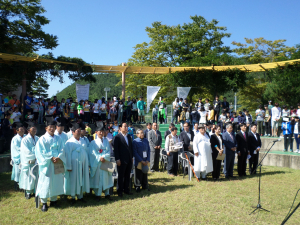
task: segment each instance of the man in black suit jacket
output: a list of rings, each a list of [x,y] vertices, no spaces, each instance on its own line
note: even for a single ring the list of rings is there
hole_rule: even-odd
[[[227,100],[225,96],[223,99],[222,105],[222,109],[226,111],[227,112],[229,112],[229,103],[225,100]]]
[[[166,141],[166,137],[171,134],[171,131],[172,127],[176,127],[175,126],[172,122],[169,126],[169,130],[165,131],[164,137]]]
[[[148,133],[151,129],[152,128],[152,124],[150,123],[146,123],[147,128],[144,130],[144,138],[148,139]]]
[[[256,133],[257,128],[256,124],[252,124],[251,127],[251,131],[249,132],[248,139],[248,144],[249,150],[251,157],[249,160],[249,170],[250,174],[256,174],[256,170],[258,163],[259,156],[259,152],[261,147],[261,140],[259,134]]]
[[[238,173],[240,177],[242,176],[246,176],[246,166],[248,151],[248,135],[246,132],[247,127],[246,124],[242,123],[240,126],[241,131],[236,134],[237,147],[238,159]]]
[[[184,131],[181,132],[179,136],[180,141],[183,141],[183,147],[184,151],[192,151],[190,144],[190,142],[192,142],[194,138],[194,132],[192,131],[190,131],[190,127],[188,123],[184,123]]]
[[[128,130],[127,124],[123,123],[121,129],[120,127],[121,131],[118,135],[115,136],[114,145],[114,149],[115,159],[117,164],[118,178],[118,185],[117,190],[119,197],[123,197],[123,189],[125,194],[133,195],[129,191],[130,175],[132,167],[133,159],[133,153],[131,135],[127,134]]]

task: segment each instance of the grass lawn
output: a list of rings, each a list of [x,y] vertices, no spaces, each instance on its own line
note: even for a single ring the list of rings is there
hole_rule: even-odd
[[[145,190],[140,193],[136,193],[132,196],[126,196],[120,201],[117,195],[113,195],[114,202],[109,202],[103,198],[100,203],[95,202],[92,196],[85,196],[86,204],[78,203],[71,207],[70,200],[61,201],[60,209],[51,208],[45,213],[35,207],[34,197],[27,201],[23,193],[14,191],[13,184],[10,180],[11,173],[0,173],[0,224],[106,224],[227,224],[280,224],[289,210],[295,195],[300,186],[299,184],[300,170],[265,166],[262,170],[262,187],[261,195],[263,207],[271,211],[270,214],[263,211],[249,215],[257,204],[258,192],[258,175],[248,176],[243,179],[237,179],[229,181],[222,180],[221,182],[203,181],[197,182],[194,178],[190,183],[186,176],[183,180],[182,176],[171,178],[165,173],[155,173],[149,174],[150,192]],[[300,224],[300,208],[290,219],[287,224]],[[300,200],[300,195],[295,202],[296,206]]]

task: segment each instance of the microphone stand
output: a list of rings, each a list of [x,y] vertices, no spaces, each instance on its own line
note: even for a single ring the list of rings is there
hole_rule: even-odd
[[[284,225],[293,214],[298,208],[300,205],[300,201],[297,206],[295,208],[289,215],[287,218],[285,218],[281,224],[282,225]]]
[[[263,210],[267,212],[271,212],[263,208],[262,207],[260,202],[261,198],[260,199],[261,191],[260,193],[261,187],[260,189],[261,183],[261,172],[262,162],[266,156],[270,151],[275,144],[276,142],[275,140],[272,145],[267,151],[262,158],[258,164],[256,168],[252,173],[252,174],[256,171],[258,167],[260,167],[259,174],[259,186],[258,188],[259,192],[258,199],[258,203],[254,210],[248,215],[250,215],[256,211],[257,210]]]

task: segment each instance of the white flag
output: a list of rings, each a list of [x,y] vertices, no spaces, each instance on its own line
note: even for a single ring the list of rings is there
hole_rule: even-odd
[[[157,86],[147,86],[147,113],[149,113],[151,103],[152,103],[161,87]]]
[[[76,85],[76,89],[77,99],[78,103],[80,100],[84,100],[84,101],[89,99],[89,88],[90,84],[83,85],[77,84]]]
[[[183,99],[187,98],[188,95],[191,88],[192,87],[177,87],[177,94],[178,98],[183,98]]]

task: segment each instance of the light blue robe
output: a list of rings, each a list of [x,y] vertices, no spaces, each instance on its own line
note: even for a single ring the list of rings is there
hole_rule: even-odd
[[[64,186],[65,194],[73,196],[78,195],[85,192],[90,193],[89,173],[89,169],[88,156],[84,148],[85,142],[82,138],[78,141],[73,137],[67,141],[65,145],[64,150],[66,154],[66,170],[73,170],[71,171],[66,171],[65,176],[65,181]]]
[[[38,141],[39,138],[35,135],[34,138],[29,134],[24,138],[22,140],[20,153],[21,151],[21,172],[20,177],[19,186],[21,189],[29,191],[34,190],[35,186],[35,180],[30,176],[30,172],[32,168],[35,164],[35,158],[36,160],[35,153],[35,146]],[[29,161],[33,161],[30,164]]]
[[[13,166],[12,171],[11,180],[14,180],[15,182],[19,182],[20,173],[20,169],[19,166],[21,162],[20,154],[20,150],[22,138],[23,138],[26,136],[24,134],[23,137],[22,137],[18,134],[14,136],[11,142],[11,158],[13,162]]]
[[[51,160],[52,157],[58,157],[62,160],[65,166],[66,161],[65,154],[63,150],[63,144],[61,138],[56,135],[52,136],[46,131],[45,135],[41,136],[36,145],[36,158],[39,165],[39,179],[37,187],[36,195],[43,199],[60,195],[64,194],[64,173],[56,174],[54,172],[54,164]]]
[[[85,137],[81,137],[82,142],[82,146],[86,152],[88,156],[89,166],[91,165],[90,159],[89,155],[90,157],[90,147],[89,149],[90,145],[90,142],[87,137],[83,136]]]
[[[70,139],[67,134],[68,133],[62,132],[60,135],[57,130],[56,130],[54,134],[57,135],[62,139],[63,145],[64,146],[68,140],[69,139]]]
[[[108,189],[113,186],[113,182],[112,173],[100,169],[101,163],[100,158],[103,157],[106,161],[110,161],[110,146],[108,141],[107,138],[103,138],[103,144],[100,138],[96,138],[98,139],[92,141],[90,144],[90,156],[92,164],[91,165],[91,169],[90,188],[94,188],[99,190],[95,191],[96,196],[100,196],[102,192]],[[102,153],[99,152],[100,149],[103,149]]]
[[[67,134],[66,132],[68,139],[69,139],[73,137],[72,131],[70,130]]]

